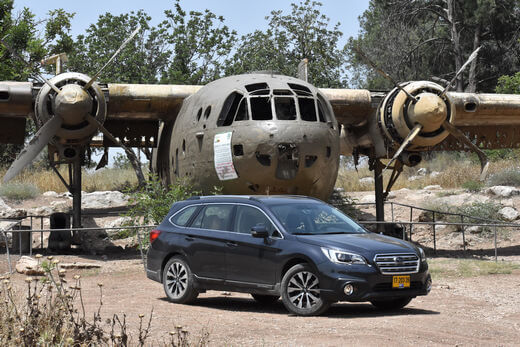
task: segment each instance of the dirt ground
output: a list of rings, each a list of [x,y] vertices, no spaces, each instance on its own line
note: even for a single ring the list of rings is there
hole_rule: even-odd
[[[247,294],[227,293],[212,291],[200,295],[194,305],[178,305],[167,302],[161,284],[147,279],[139,256],[135,254],[105,256],[103,261],[100,257],[77,255],[55,256],[63,262],[89,262],[101,265],[101,269],[89,270],[69,270],[67,275],[69,279],[75,274],[81,274],[83,297],[89,318],[99,305],[99,283],[103,282],[103,304],[100,313],[105,320],[115,314],[126,313],[130,332],[135,334],[139,321],[138,314],[145,314],[147,319],[153,308],[152,339],[148,341],[156,345],[167,340],[169,334],[178,324],[188,329],[194,340],[204,331],[208,331],[210,345],[221,346],[249,345],[254,346],[338,346],[346,343],[365,346],[413,346],[420,345],[429,346],[446,345],[469,346],[511,346],[520,344],[520,270],[514,270],[512,274],[435,280],[433,290],[428,296],[415,298],[404,310],[387,312],[379,311],[367,303],[336,303],[325,315],[318,317],[297,317],[288,314],[280,301],[272,306],[263,306],[257,303]],[[0,255],[0,273],[7,271],[6,253]],[[22,287],[26,275],[15,274],[10,278]]]

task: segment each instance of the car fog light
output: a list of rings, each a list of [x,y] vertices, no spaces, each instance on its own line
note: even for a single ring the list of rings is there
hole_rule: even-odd
[[[344,293],[347,295],[352,295],[354,291],[354,286],[351,284],[346,284],[344,287]]]

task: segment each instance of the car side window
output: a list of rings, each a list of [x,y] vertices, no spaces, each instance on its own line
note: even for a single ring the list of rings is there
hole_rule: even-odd
[[[239,233],[250,234],[252,227],[259,225],[265,225],[271,236],[275,229],[271,222],[263,212],[255,208],[248,206],[237,206],[236,221],[234,231]]]
[[[231,231],[231,219],[234,206],[233,205],[219,204],[212,204],[206,206],[199,214],[195,219],[190,227],[197,228],[226,231]]]
[[[180,226],[186,226],[186,225],[191,217],[195,212],[197,210],[198,206],[190,206],[179,212],[172,217],[170,221],[174,224]]]

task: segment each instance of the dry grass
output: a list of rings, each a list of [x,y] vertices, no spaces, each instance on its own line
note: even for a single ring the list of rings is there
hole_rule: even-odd
[[[453,156],[440,154],[435,159],[428,161],[424,161],[418,166],[413,168],[405,167],[401,175],[393,186],[392,190],[404,188],[415,189],[419,189],[429,185],[439,185],[444,188],[459,188],[469,181],[474,181],[478,180],[480,173],[480,163],[471,160],[463,159],[458,160]],[[358,171],[352,169],[340,168],[336,185],[336,187],[344,188],[346,192],[374,190],[373,184],[364,184],[359,182],[360,179],[366,177],[373,177],[373,172],[366,168],[359,168]],[[502,161],[491,162],[488,171],[488,177],[492,177],[496,174],[513,169],[517,167],[517,161],[511,160],[500,160]],[[436,171],[441,173],[438,176],[432,177],[428,174],[412,181],[407,180],[412,176],[414,176],[419,168],[426,168],[429,172]],[[387,170],[384,174],[384,180],[385,188],[392,170]]]
[[[497,274],[511,274],[515,270],[520,269],[520,265],[514,262],[504,261],[496,262],[489,260],[463,259],[429,259],[428,262],[430,271],[434,279],[436,278],[463,277],[473,277]]]
[[[107,168],[97,171],[93,171],[83,170],[82,183],[82,190],[88,192],[107,190],[118,190],[137,185],[136,175],[132,169],[120,169]],[[35,186],[42,192],[48,191],[65,192],[66,188],[55,173],[52,170],[42,171],[25,170],[15,178],[12,183],[31,184]],[[62,166],[59,171],[64,178],[68,181],[68,172],[66,167]],[[5,174],[6,169],[0,169],[0,178]]]

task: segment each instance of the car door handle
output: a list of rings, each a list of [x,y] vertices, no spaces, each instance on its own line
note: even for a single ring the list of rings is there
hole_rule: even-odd
[[[185,239],[187,241],[194,241],[194,238],[190,236],[186,236]]]
[[[226,245],[230,247],[235,247],[239,245],[235,242],[228,241],[227,243],[226,241]]]

